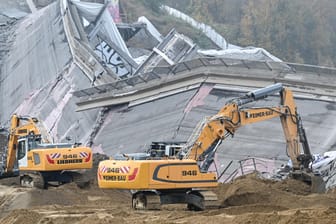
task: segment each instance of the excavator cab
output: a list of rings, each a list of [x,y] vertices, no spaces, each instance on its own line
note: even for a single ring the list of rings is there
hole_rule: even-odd
[[[145,152],[141,153],[116,154],[112,157],[116,160],[142,160],[161,159],[176,158],[182,151],[186,146],[186,142],[170,141],[161,141],[159,142],[152,142],[150,146]]]
[[[42,139],[41,135],[35,135],[31,133],[31,134],[27,136],[21,137],[18,139],[17,148],[17,158],[19,166],[20,167],[27,167],[28,163],[27,155],[30,150],[38,148],[38,145],[41,144],[42,140]]]
[[[163,142],[152,142],[152,143],[149,150],[148,149],[147,153],[151,158],[164,158],[175,157],[180,154],[180,153],[185,146],[186,142],[167,142],[161,141]]]

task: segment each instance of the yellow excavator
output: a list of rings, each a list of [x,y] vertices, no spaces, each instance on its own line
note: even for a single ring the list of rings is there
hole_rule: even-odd
[[[78,144],[58,143],[59,144],[50,143],[50,139],[46,133],[43,127],[37,118],[20,116],[14,114],[11,118],[9,129],[2,128],[2,146],[1,150],[3,153],[0,170],[0,178],[19,176],[21,185],[27,187],[33,187],[45,189],[50,184],[58,185],[74,181],[78,183],[79,186],[83,186],[87,180],[82,174],[82,171],[92,168],[92,150],[87,147],[82,147]]]
[[[291,176],[310,183],[315,181],[309,165],[313,160],[301,119],[298,113],[291,90],[283,87],[281,82],[270,86],[252,91],[241,97],[234,99],[227,103],[217,114],[206,119],[193,141],[189,143],[174,155],[163,153],[162,146],[159,153],[152,153],[146,159],[136,160],[128,156],[126,160],[109,160],[101,161],[98,168],[98,184],[100,188],[127,189],[132,191],[132,207],[136,209],[157,209],[163,204],[169,204],[182,203],[187,204],[187,208],[191,210],[202,210],[209,207],[218,205],[216,195],[210,189],[218,185],[216,173],[208,170],[214,160],[214,156],[218,147],[226,137],[233,136],[239,127],[249,124],[265,121],[276,117],[280,118],[287,146],[287,152],[293,164]],[[279,106],[263,107],[250,107],[242,106],[251,102],[263,99],[274,94],[280,94],[280,102]],[[317,179],[316,183],[323,185],[321,179]]]

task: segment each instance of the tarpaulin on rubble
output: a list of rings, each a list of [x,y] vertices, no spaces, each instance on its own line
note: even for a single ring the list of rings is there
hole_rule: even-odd
[[[226,40],[211,27],[203,23],[201,23],[195,20],[189,16],[175,9],[165,5],[163,5],[162,8],[163,9],[169,14],[178,18],[179,18],[188,23],[195,28],[202,30],[203,33],[209,37],[215,44],[223,49],[227,49],[228,48],[228,44]]]
[[[329,152],[325,152],[322,154],[316,154],[313,156],[314,160],[312,163],[312,169],[315,175],[322,176],[326,184],[326,189],[330,189],[335,187],[336,185],[336,151],[327,151]]]
[[[104,5],[102,4],[97,3],[85,2],[75,1],[73,0],[72,2],[76,7],[78,11],[80,16],[84,17],[87,21],[92,22],[94,22],[96,19],[100,11],[103,9]]]
[[[109,4],[108,2],[107,8],[115,23],[119,23],[123,22],[121,20],[119,6],[119,0],[108,0]]]
[[[120,48],[127,54],[131,57],[132,57],[126,45],[117,28],[117,27],[109,13],[107,9],[105,9],[101,16],[101,17],[97,23],[97,24],[101,24],[101,28],[100,31],[104,33],[109,36],[109,37],[114,43],[118,45],[119,49]]]
[[[224,56],[229,58],[251,60],[268,60],[280,62],[283,61],[264,50],[266,49],[251,47],[243,48],[230,44],[218,33],[214,29],[208,25],[199,22],[195,20],[189,16],[175,9],[165,5],[161,7],[163,8],[167,13],[180,19],[190,24],[195,28],[200,30],[212,41],[219,47],[224,50],[215,51],[217,50],[207,50],[197,51],[201,54],[207,56],[222,57]]]
[[[129,55],[129,57],[132,57],[123,39],[120,34],[118,29],[111,15],[108,7],[105,7],[104,11],[101,13],[100,18],[97,18],[97,17],[104,6],[103,4],[72,1],[73,4],[76,5],[77,9],[80,11],[80,15],[82,16],[90,22],[96,21],[96,27],[93,29],[97,32],[96,33],[99,31],[103,33],[110,38],[110,40],[114,42],[120,48],[124,51],[123,52]]]
[[[146,27],[149,32],[150,32],[153,37],[154,37],[160,42],[162,41],[163,37],[161,34],[154,26],[145,16],[142,16],[138,18],[138,22],[140,22],[146,24]]]
[[[94,22],[96,19],[100,11],[103,9],[104,5],[102,4],[90,2],[82,2],[78,0],[72,0],[71,2],[75,5],[81,16],[82,16],[90,22]],[[119,0],[109,0],[107,7],[106,7],[113,19],[115,23],[120,23],[121,21],[119,9]]]
[[[261,48],[248,47],[246,48],[238,48],[222,50],[198,50],[198,53],[204,55],[204,56],[219,57],[223,57],[235,59],[248,60],[260,60],[281,62],[283,61],[274,56],[265,50]]]

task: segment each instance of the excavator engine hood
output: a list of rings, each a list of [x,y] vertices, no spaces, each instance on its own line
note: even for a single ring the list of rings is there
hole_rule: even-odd
[[[20,166],[20,170],[27,170],[50,171],[65,170],[84,169],[88,169],[92,168],[92,150],[87,147],[77,147],[75,148],[54,148],[34,149],[29,151],[27,156],[28,160],[27,167]]]
[[[214,187],[218,185],[216,175],[215,173],[201,173],[199,167],[195,160],[186,159],[182,160],[176,159],[167,159],[165,160],[128,160],[124,161],[114,160],[109,160],[101,161],[98,167],[97,175],[98,177],[98,184],[100,188],[131,189],[137,190],[146,189],[159,189],[182,188],[205,187]]]

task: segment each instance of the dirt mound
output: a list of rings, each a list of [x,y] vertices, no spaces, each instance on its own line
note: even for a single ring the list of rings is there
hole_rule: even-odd
[[[81,173],[84,175],[84,180],[85,180],[89,181],[89,185],[85,184],[82,186],[79,185],[79,187],[84,188],[89,188],[87,187],[93,188],[98,187],[97,178],[97,171],[100,160],[101,161],[109,159],[109,158],[107,155],[98,153],[94,153],[93,156],[93,164],[92,169],[86,170]]]
[[[335,194],[314,194],[310,193],[310,186],[298,180],[290,179],[282,181],[276,181],[257,178],[259,177],[255,174],[244,176],[236,180],[230,184],[224,184],[219,186],[216,192],[221,202],[221,206],[225,208],[235,206],[240,206],[239,212],[249,212],[269,210],[283,211],[287,209],[302,208],[335,206]]]
[[[20,180],[18,176],[16,177],[8,177],[0,179],[0,185],[13,186],[19,186],[20,184]]]
[[[318,224],[333,223],[336,218],[336,193],[312,194],[309,186],[299,181],[289,179],[281,182],[261,179],[255,174],[242,177],[229,184],[222,184],[215,191],[221,203],[221,208],[197,212],[188,211],[185,205],[163,206],[162,211],[136,211],[131,208],[131,194],[127,191],[99,189],[96,185],[92,185],[87,189],[80,189],[74,184],[68,184],[58,187],[51,187],[47,190],[28,189],[18,188],[11,186],[2,186],[3,189],[7,189],[7,193],[0,194],[0,202],[6,201],[6,209],[0,210],[0,224],[19,224],[24,223],[31,224],[35,223],[64,224],[68,223],[79,224],[90,223],[94,224],[117,223],[191,223],[195,224],[200,223],[259,223],[263,224],[274,223],[288,223],[301,224],[314,223]],[[16,206],[21,203],[21,207]]]
[[[314,195],[310,193],[310,186],[299,180],[289,179],[282,181],[277,181],[265,179],[260,179],[256,174],[250,174],[252,175],[244,176],[236,180],[231,184],[225,184],[220,186],[217,190],[217,194],[221,201],[223,207],[238,206],[244,206],[252,204],[276,205],[287,209],[299,206],[306,206]],[[315,195],[319,197],[323,197],[326,195]],[[324,202],[327,201],[327,197]]]

